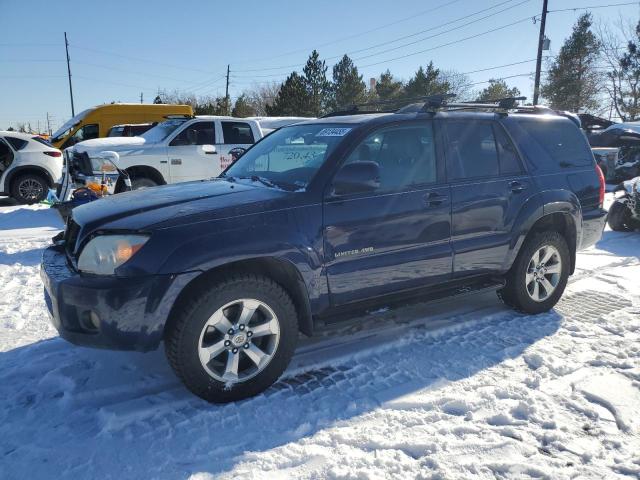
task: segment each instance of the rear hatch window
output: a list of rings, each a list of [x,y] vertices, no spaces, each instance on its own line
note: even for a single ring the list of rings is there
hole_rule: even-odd
[[[552,172],[567,168],[590,167],[594,165],[593,156],[585,135],[572,121],[564,117],[544,118],[523,118],[516,118],[514,123],[519,126],[518,136],[522,137],[518,143],[526,149],[530,162],[536,170],[544,172]]]

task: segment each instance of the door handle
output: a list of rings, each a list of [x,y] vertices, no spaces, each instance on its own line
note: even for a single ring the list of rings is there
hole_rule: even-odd
[[[521,192],[527,188],[526,185],[518,181],[513,181],[509,183],[509,187],[512,192],[517,193]]]
[[[444,195],[434,192],[429,193],[423,196],[423,200],[426,207],[436,206],[444,204],[448,201],[448,196]]]
[[[173,158],[172,160],[171,158],[171,165],[181,165],[182,163],[182,159],[177,158]]]

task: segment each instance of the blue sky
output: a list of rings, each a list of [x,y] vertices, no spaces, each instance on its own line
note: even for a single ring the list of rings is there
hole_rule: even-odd
[[[343,53],[349,53],[367,80],[388,68],[399,78],[408,79],[416,69],[432,60],[438,68],[469,72],[536,58],[538,27],[530,18],[541,12],[542,0],[327,0],[312,2],[276,0],[235,2],[179,0],[89,2],[85,1],[32,1],[0,0],[0,129],[25,121],[43,128],[49,111],[54,129],[71,116],[65,59],[63,33],[68,32],[76,113],[91,106],[111,101],[138,102],[142,91],[145,103],[151,101],[159,89],[177,89],[202,95],[223,95],[226,64],[231,64],[231,94],[233,98],[254,83],[283,79],[297,65],[299,71],[314,46],[330,67]],[[551,52],[556,54],[581,10],[549,13],[546,34],[552,39]],[[612,22],[620,18],[639,19],[640,9],[637,4],[592,10],[596,21]],[[535,68],[534,61],[503,68],[468,74],[474,82],[532,72]],[[549,0],[549,10],[620,3],[626,0]],[[506,80],[531,99],[533,82],[527,75]],[[523,22],[449,46],[440,46],[521,20]],[[458,21],[454,20],[493,6],[491,10]]]

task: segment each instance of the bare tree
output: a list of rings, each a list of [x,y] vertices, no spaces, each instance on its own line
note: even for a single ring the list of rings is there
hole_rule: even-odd
[[[604,70],[602,83],[605,94],[608,100],[606,109],[611,117],[613,113],[623,121],[632,121],[640,118],[640,58],[638,52],[640,41],[640,24],[634,25],[631,21],[620,18],[613,26],[606,24],[600,24],[597,29],[598,38],[601,44],[601,60]]]
[[[466,75],[455,70],[445,70],[440,72],[440,79],[449,84],[449,92],[456,95],[456,101],[466,101],[470,100],[474,97],[472,87],[472,82],[468,75]]]
[[[266,107],[272,105],[279,92],[281,87],[281,83],[273,81],[268,83],[254,84],[243,92],[244,97],[246,101],[253,109],[256,116],[267,116],[267,111]]]

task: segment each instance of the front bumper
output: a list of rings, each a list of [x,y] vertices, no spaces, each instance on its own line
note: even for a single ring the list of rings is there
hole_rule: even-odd
[[[197,272],[174,275],[158,275],[124,278],[112,276],[97,276],[83,275],[70,268],[63,247],[52,246],[44,250],[41,267],[41,276],[44,286],[45,300],[54,326],[62,337],[74,344],[109,349],[146,351],[156,349],[162,339],[164,326],[177,296],[187,283],[196,276]]]

